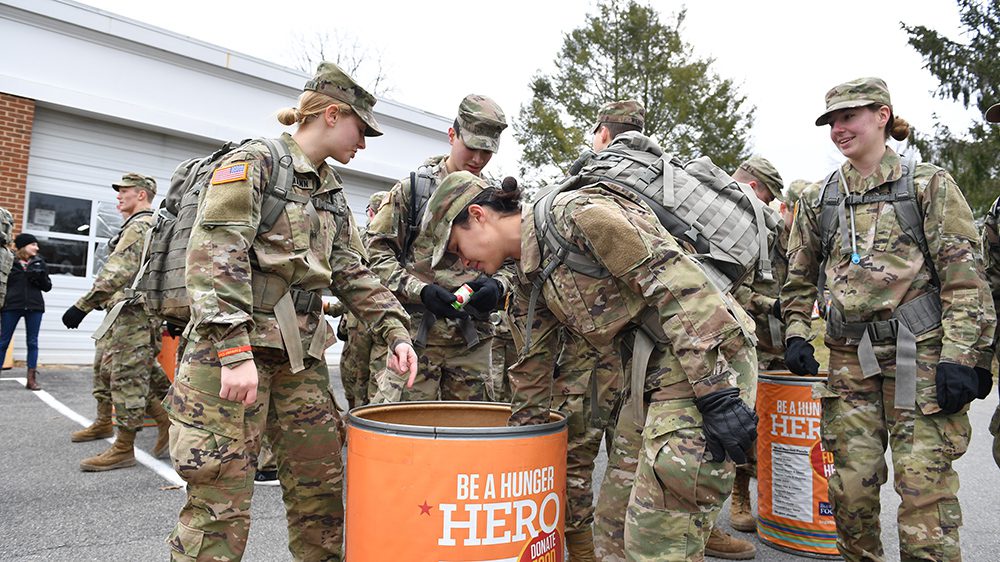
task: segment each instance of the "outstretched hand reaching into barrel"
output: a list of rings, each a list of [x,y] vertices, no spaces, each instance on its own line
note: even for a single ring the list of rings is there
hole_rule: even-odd
[[[407,388],[412,388],[417,374],[418,360],[417,356],[411,344],[407,342],[400,342],[394,346],[393,351],[389,356],[387,366],[390,369],[401,375],[410,374],[407,383]]]

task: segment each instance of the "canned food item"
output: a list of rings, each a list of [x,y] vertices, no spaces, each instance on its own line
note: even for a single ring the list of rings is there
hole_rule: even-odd
[[[453,293],[456,297],[456,301],[452,303],[452,307],[458,310],[462,309],[471,297],[474,291],[468,284],[464,284]]]

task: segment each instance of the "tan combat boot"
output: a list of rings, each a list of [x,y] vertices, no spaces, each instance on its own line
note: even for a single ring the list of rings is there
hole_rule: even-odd
[[[134,443],[136,432],[119,427],[116,441],[109,449],[96,456],[82,460],[80,466],[81,471],[105,471],[134,466],[136,462],[134,454]]]
[[[738,469],[736,473],[733,491],[732,490],[730,515],[731,525],[734,529],[744,532],[754,532],[756,529],[756,521],[753,515],[752,510],[749,487],[750,481],[750,474]]]
[[[596,562],[594,550],[593,534],[592,529],[589,527],[585,529],[570,531],[565,534],[567,547],[570,562]]]
[[[719,529],[717,525],[711,532],[705,548],[705,554],[711,557],[734,560],[743,560],[755,558],[756,550],[755,546],[749,542],[732,536]]]
[[[36,377],[37,369],[33,368],[29,368],[27,371],[27,376],[25,388],[34,391],[41,390],[41,386],[37,384]]]
[[[151,455],[155,458],[164,458],[168,456],[169,452],[169,430],[171,426],[171,421],[168,414],[159,401],[154,399],[149,401],[147,405],[146,414],[153,418],[156,422],[157,426],[157,438]]]
[[[82,442],[113,437],[114,431],[111,416],[112,407],[110,403],[98,402],[97,417],[91,425],[83,429],[77,431],[71,434],[71,442]]]

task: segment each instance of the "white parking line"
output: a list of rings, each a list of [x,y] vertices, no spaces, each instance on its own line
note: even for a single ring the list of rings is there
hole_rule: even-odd
[[[155,458],[139,448],[135,448],[134,453],[137,461],[165,479],[173,485],[184,486],[185,482],[181,479],[170,465]],[[31,393],[62,415],[84,427],[88,427],[93,421],[80,415],[56,399],[50,394],[44,390],[39,390]],[[26,384],[26,379],[17,377],[0,378],[0,381],[13,381],[18,383],[22,386]],[[113,437],[104,440],[113,444]]]

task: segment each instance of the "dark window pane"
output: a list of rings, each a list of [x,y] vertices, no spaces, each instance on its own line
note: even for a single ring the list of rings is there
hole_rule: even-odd
[[[60,274],[84,277],[86,273],[85,267],[88,247],[88,243],[84,241],[75,241],[50,238],[36,234],[39,246],[39,253],[47,262],[49,274]]]
[[[91,201],[87,200],[35,192],[29,192],[27,223],[26,230],[57,232],[87,236],[89,233],[91,214]]]

